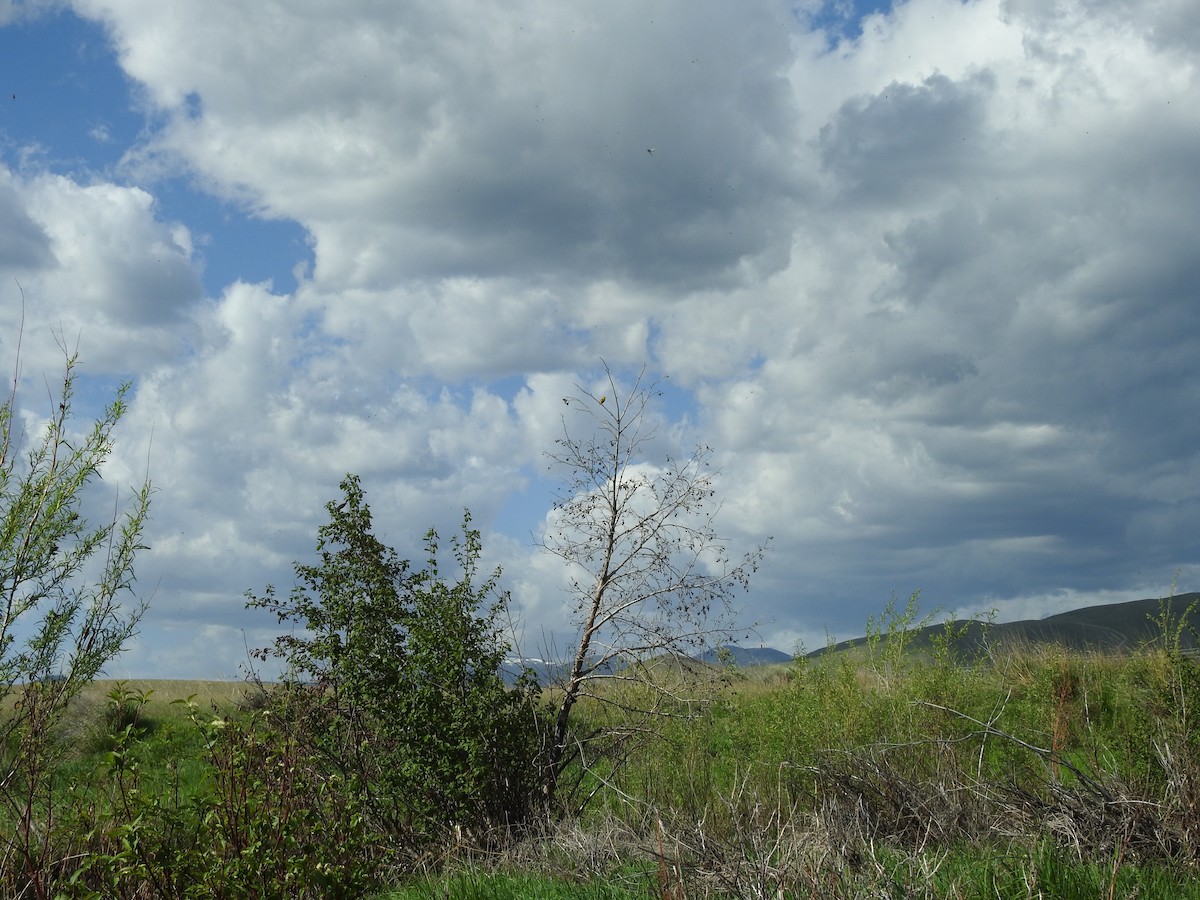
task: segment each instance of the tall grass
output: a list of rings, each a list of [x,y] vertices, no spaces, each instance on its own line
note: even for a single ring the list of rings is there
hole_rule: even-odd
[[[729,688],[700,712],[661,721],[655,729],[629,728],[628,740],[575,774],[593,801],[580,816],[561,815],[504,846],[474,845],[467,837],[433,855],[400,860],[379,873],[401,887],[387,897],[518,897],[683,900],[701,898],[880,897],[1200,897],[1200,669],[1171,639],[1123,656],[1012,646],[972,660],[956,659],[945,645],[919,655],[907,651],[904,629],[880,626],[879,639],[855,652],[732,673]],[[329,816],[339,816],[341,865],[371,848],[373,839],[340,810],[336,784],[312,782],[265,707],[238,687],[159,684],[82,697],[63,725],[60,790],[71,796],[79,826],[109,822],[99,844],[62,819],[64,854],[108,853],[106,889],[63,896],[165,896],[188,879],[261,879],[258,886],[227,889],[226,896],[323,896],[318,883],[284,881],[327,877],[319,842]],[[120,874],[122,833],[168,855],[138,865],[176,866],[175,881]],[[621,703],[588,702],[580,707],[580,727],[621,725]],[[119,804],[137,790],[141,832],[120,823]],[[176,693],[203,691],[208,703],[172,704]],[[159,830],[188,826],[168,842]],[[275,816],[286,832],[254,817]]]
[[[673,722],[628,757],[625,767],[603,773],[608,792],[592,819],[613,818],[639,836],[647,859],[654,859],[657,834],[666,833],[672,869],[689,897],[722,891],[729,896],[854,896],[902,884],[905,896],[1010,896],[1054,884],[1045,896],[1188,896],[1200,874],[1200,681],[1196,664],[1169,639],[1124,656],[1010,647],[975,660],[955,659],[948,641],[919,656],[906,651],[904,628],[881,630],[879,639],[851,652],[738,675],[729,693],[698,718]]]
[[[647,886],[633,887],[596,881],[584,883],[532,874],[512,873],[491,873],[475,870],[461,870],[446,875],[425,877],[404,888],[382,895],[379,900],[443,900],[450,898],[457,900],[657,900]]]

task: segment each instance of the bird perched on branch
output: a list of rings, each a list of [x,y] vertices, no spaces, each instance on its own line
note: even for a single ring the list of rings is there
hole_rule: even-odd
[[[604,405],[604,404],[606,400],[606,395],[602,395],[599,399],[598,401],[600,405]]]

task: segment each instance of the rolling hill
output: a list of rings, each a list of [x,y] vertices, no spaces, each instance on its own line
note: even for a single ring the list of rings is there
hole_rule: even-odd
[[[1085,607],[1040,619],[988,624],[975,620],[955,620],[949,623],[940,622],[914,631],[909,647],[916,652],[932,649],[934,640],[949,628],[953,632],[961,632],[950,644],[962,659],[972,659],[990,651],[1007,647],[1028,648],[1054,644],[1071,650],[1119,653],[1131,652],[1161,637],[1163,614],[1178,628],[1180,648],[1189,652],[1200,652],[1200,591],[1161,599],[1157,598]],[[733,665],[739,668],[790,662],[790,654],[769,647],[746,648],[736,645],[726,645]],[[542,684],[565,673],[567,664],[527,658],[522,663],[532,669]],[[848,650],[866,644],[866,636],[844,641],[806,654],[811,659],[828,653]],[[714,647],[695,657],[699,661],[717,665],[720,651]],[[522,665],[514,661],[508,677],[513,678]]]
[[[1163,613],[1178,629],[1180,648],[1189,651],[1197,651],[1197,634],[1200,630],[1200,593],[1188,593],[1161,599],[1155,598],[1086,607],[1039,619],[1000,623],[986,623],[973,620],[959,620],[918,629],[912,637],[912,648],[918,651],[932,647],[934,638],[947,630],[963,632],[952,642],[953,649],[963,658],[975,658],[993,648],[1026,647],[1053,644],[1072,650],[1120,653],[1132,651],[1162,636]],[[860,646],[866,642],[866,637],[858,637],[806,654],[812,657]]]

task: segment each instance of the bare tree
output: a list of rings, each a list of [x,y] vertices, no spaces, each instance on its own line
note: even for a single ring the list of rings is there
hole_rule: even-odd
[[[572,734],[572,710],[583,697],[616,704],[636,715],[625,733],[651,726],[657,716],[689,714],[700,695],[693,690],[713,672],[690,658],[699,650],[728,642],[737,633],[735,597],[745,590],[764,553],[762,545],[734,562],[713,521],[719,509],[709,447],[699,445],[684,459],[647,460],[657,438],[651,404],[661,393],[657,383],[647,383],[644,368],[629,388],[624,390],[606,365],[607,390],[597,394],[578,386],[576,395],[564,399],[573,420],[563,419],[563,435],[547,455],[563,478],[550,525],[541,538],[542,549],[566,562],[571,571],[572,622],[578,628],[569,669],[561,677],[548,756],[547,799],[554,797],[562,774],[577,758],[586,770],[598,739],[620,737],[611,733]],[[590,427],[575,430],[581,419]]]

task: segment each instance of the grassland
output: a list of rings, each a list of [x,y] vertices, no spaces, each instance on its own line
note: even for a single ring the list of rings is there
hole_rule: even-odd
[[[965,662],[946,640],[912,650],[906,621],[893,622],[849,653],[728,673],[728,688],[700,713],[663,720],[654,731],[633,733],[616,756],[594,760],[580,787],[592,801],[577,815],[559,815],[546,829],[487,846],[467,836],[390,874],[390,898],[590,898],[596,900],[789,897],[1200,897],[1200,669],[1175,641],[1169,615],[1158,643],[1120,654],[1012,647]],[[183,822],[192,799],[220,791],[229,773],[280,759],[219,743],[223,724],[253,715],[254,695],[244,684],[196,682],[130,682],[93,684],[75,703],[57,735],[59,784],[74,810],[118,809],[136,789],[141,814],[158,809],[158,823]],[[170,881],[134,883],[150,865],[138,863],[112,896],[170,896]],[[267,828],[238,852],[301,852],[322,830],[315,821],[294,845],[269,845]],[[619,703],[581,708],[583,724],[619,725]],[[222,828],[226,811],[267,803],[251,795],[204,807]],[[229,878],[243,877],[245,859],[234,853]],[[345,893],[307,885],[308,896],[349,896]],[[248,818],[227,818],[239,827],[257,827]],[[105,851],[123,860],[119,839]]]

